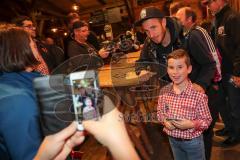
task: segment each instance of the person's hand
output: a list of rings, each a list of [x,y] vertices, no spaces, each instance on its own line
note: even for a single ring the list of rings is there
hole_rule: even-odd
[[[50,160],[54,159],[58,160],[66,159],[69,154],[74,147],[80,144],[84,141],[84,137],[83,132],[81,132],[77,131],[77,125],[74,121],[71,125],[59,132],[53,135],[46,136],[40,147],[37,154],[34,159],[35,160]]]
[[[105,96],[104,99],[104,106],[113,106],[109,108],[114,108],[113,110],[109,112],[102,116],[102,118],[98,121],[88,120],[90,121],[83,121],[84,128],[89,132],[94,135],[94,136],[99,142],[108,147],[108,148],[111,152],[113,156],[116,160],[124,160],[128,159],[135,160],[139,160],[139,158],[135,150],[127,133],[122,113],[120,113],[109,98]]]
[[[144,82],[149,80],[155,73],[145,70],[141,70],[140,74],[139,75],[139,81]]]
[[[140,46],[136,44],[133,44],[133,48],[136,50],[139,50],[140,48]]]
[[[195,83],[193,83],[193,88],[197,91],[202,92],[200,93],[205,93],[205,90],[203,89],[204,88],[199,85]]]
[[[190,120],[185,119],[182,119],[178,120],[172,120],[172,124],[177,128],[183,130],[187,129],[194,128],[194,123]]]
[[[171,123],[172,122],[168,120],[164,120],[164,126],[169,130],[173,130],[177,128]]]
[[[232,76],[233,82],[236,86],[237,87],[239,87],[240,89],[240,77],[238,76]]]
[[[107,49],[103,48],[99,50],[98,54],[99,54],[101,58],[107,58],[108,57],[110,53]]]

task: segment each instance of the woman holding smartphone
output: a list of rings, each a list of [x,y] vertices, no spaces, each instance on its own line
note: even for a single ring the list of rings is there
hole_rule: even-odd
[[[0,105],[0,155],[1,159],[19,159],[30,160],[34,159],[39,160],[48,160],[57,158],[62,159],[66,158],[74,146],[79,145],[84,139],[83,132],[77,131],[77,127],[76,123],[73,123],[62,131],[53,135],[47,136],[42,143],[42,137],[40,129],[39,117],[39,113],[36,96],[34,92],[32,80],[37,77],[41,77],[41,74],[32,70],[39,63],[34,56],[35,51],[32,39],[27,32],[20,28],[10,24],[0,24]],[[83,124],[85,129],[91,133],[103,144],[108,147],[115,159],[120,160],[130,159],[134,160],[138,160],[139,158],[127,134],[123,121],[119,121],[120,113],[115,107],[109,98],[105,97],[104,100],[104,105],[113,108],[112,111],[103,116],[100,121],[84,121]]]
[[[37,72],[32,71],[39,63],[34,56],[34,52],[36,51],[33,41],[29,34],[21,28],[8,24],[0,24],[0,105],[0,154],[1,159],[33,159],[42,141],[42,136],[40,131],[38,107],[33,87],[32,80],[37,77],[42,76]]]

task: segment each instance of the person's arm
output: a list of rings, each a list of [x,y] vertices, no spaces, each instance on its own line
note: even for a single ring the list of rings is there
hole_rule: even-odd
[[[122,115],[115,107],[112,102],[108,97],[104,97],[104,105],[113,108],[113,110],[107,113],[98,121],[88,120],[90,121],[83,121],[84,128],[89,132],[94,135],[95,138],[104,145],[108,147],[113,156],[117,160],[124,160],[128,159],[135,160],[140,160],[133,146],[125,128],[123,119],[121,119]],[[58,133],[53,135],[48,136],[45,138],[34,159],[37,160],[48,160],[56,158],[57,159],[65,159],[72,149],[75,146],[79,145],[84,140],[84,136],[82,132],[77,131],[77,123],[72,123],[71,125]]]
[[[84,121],[83,124],[85,129],[95,136],[95,138],[109,149],[113,156],[116,160],[124,160],[129,159],[134,160],[138,160],[140,159],[134,148],[134,147],[127,133],[123,119],[121,119],[122,115],[123,114],[119,112],[117,108],[111,107],[114,108],[114,109],[103,116],[100,121]],[[107,97],[105,97],[104,100],[104,105],[110,106],[114,106],[111,100]]]
[[[240,45],[239,47],[240,41],[240,36],[239,38],[240,32],[239,28],[240,22],[240,14],[233,12],[233,13],[229,15],[224,25],[225,33],[225,41],[226,51],[231,59],[233,63],[233,75],[236,76],[240,77]]]
[[[96,34],[92,31],[90,31],[87,39],[87,42],[94,46],[94,47],[96,50],[100,50],[100,45]]]
[[[164,121],[166,118],[167,113],[166,112],[164,108],[165,108],[164,103],[163,97],[161,94],[158,99],[157,114],[158,120],[160,123],[164,123]]]
[[[0,127],[0,131],[4,140],[4,142],[10,155],[11,159],[24,159],[29,160],[33,158],[37,151],[41,143],[42,137],[39,124],[39,117],[37,105],[35,101],[30,95],[26,95],[26,93],[22,92],[21,95],[15,95],[6,97],[1,99],[1,105],[0,120],[1,118]]]
[[[166,109],[167,110],[165,105],[166,105],[164,101],[165,101],[164,98],[164,96],[160,95],[158,99],[157,114],[158,120],[161,121],[159,122],[163,124],[166,129],[170,130],[174,130],[175,128],[175,127],[172,123],[171,121],[167,120],[167,113]],[[164,88],[163,90],[165,90]],[[164,94],[163,92],[162,94]]]
[[[35,157],[34,156],[34,160],[43,160],[62,159],[66,159],[67,157],[74,147],[82,143],[83,142],[85,137],[84,136],[83,132],[77,131],[77,123],[73,122],[71,125],[59,132],[53,135],[46,136],[40,147]]]
[[[151,39],[147,38],[144,43],[143,47],[141,51],[139,59],[136,61],[135,68],[136,74],[138,75],[140,74],[142,70],[147,70],[148,62],[151,62],[151,60],[148,54],[150,54],[147,52],[151,52],[148,50],[150,49],[149,42],[150,44],[150,40]]]
[[[199,102],[198,104],[196,113],[198,113],[197,120],[192,122],[194,123],[194,128],[197,130],[206,130],[209,126],[211,123],[212,119],[208,105],[208,99],[207,95],[204,94],[202,98],[199,98]]]
[[[197,70],[194,69],[194,67],[190,77],[190,78],[193,82],[199,85],[205,90],[210,84],[214,77],[214,76],[216,69],[216,64],[214,60],[211,55],[210,51],[208,47],[208,42],[199,30],[193,30],[189,39],[189,52],[190,56],[193,60],[193,63],[197,63],[199,66]],[[191,76],[195,76],[193,77],[191,77]]]
[[[208,100],[206,95],[204,93],[203,96],[199,98],[198,105],[197,103],[196,110],[197,116],[196,120],[183,119],[175,121],[176,120],[172,121],[172,122],[175,127],[182,130],[194,128],[196,130],[202,130],[200,131],[206,130],[209,126],[212,120],[209,109],[208,104]]]

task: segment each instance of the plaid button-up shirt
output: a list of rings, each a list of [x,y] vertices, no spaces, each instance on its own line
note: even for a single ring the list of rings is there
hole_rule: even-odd
[[[205,129],[207,129],[210,124],[212,119],[210,113],[208,106],[208,100],[206,95],[201,93],[197,91],[192,88],[192,84],[189,80],[189,83],[185,90],[180,94],[176,94],[173,89],[173,84],[169,84],[164,88],[162,94],[161,92],[158,101],[158,106],[157,111],[158,119],[162,124],[164,120],[165,119],[169,118],[178,119],[187,119],[193,121],[194,125],[194,128],[183,130],[178,129],[170,130],[169,130],[165,127],[164,126],[164,131],[170,136],[178,138],[189,139],[191,139],[200,136]]]
[[[38,55],[36,58],[40,63],[34,67],[33,68],[34,70],[39,72],[43,75],[49,75],[49,73],[50,75],[49,70],[46,64],[41,55]]]

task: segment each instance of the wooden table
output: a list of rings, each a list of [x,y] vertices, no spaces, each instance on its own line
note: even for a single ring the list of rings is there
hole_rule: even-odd
[[[139,76],[135,74],[135,61],[138,60],[140,53],[140,51],[136,52],[133,52],[125,55],[121,57],[117,63],[112,63],[108,65],[105,65],[98,70],[99,83],[101,87],[118,87],[127,86],[136,85],[140,84],[139,80]]]
[[[139,52],[133,52],[125,55],[121,57],[117,63],[113,63],[109,65],[105,65],[101,68],[98,70],[98,74],[100,87],[120,87],[135,86],[141,84],[139,80],[139,76],[135,74],[135,61],[139,59],[140,54],[140,50]],[[140,138],[136,136],[133,130],[131,129],[130,124],[126,124],[126,127],[133,142],[136,147],[139,151],[144,160],[150,160],[150,155],[147,153],[146,148],[151,155],[153,152],[153,150],[146,133],[142,122],[137,122],[136,125],[140,131],[142,142],[141,142]],[[136,113],[140,111],[139,107],[134,107],[134,112],[137,112]],[[143,146],[144,143],[147,146]]]

